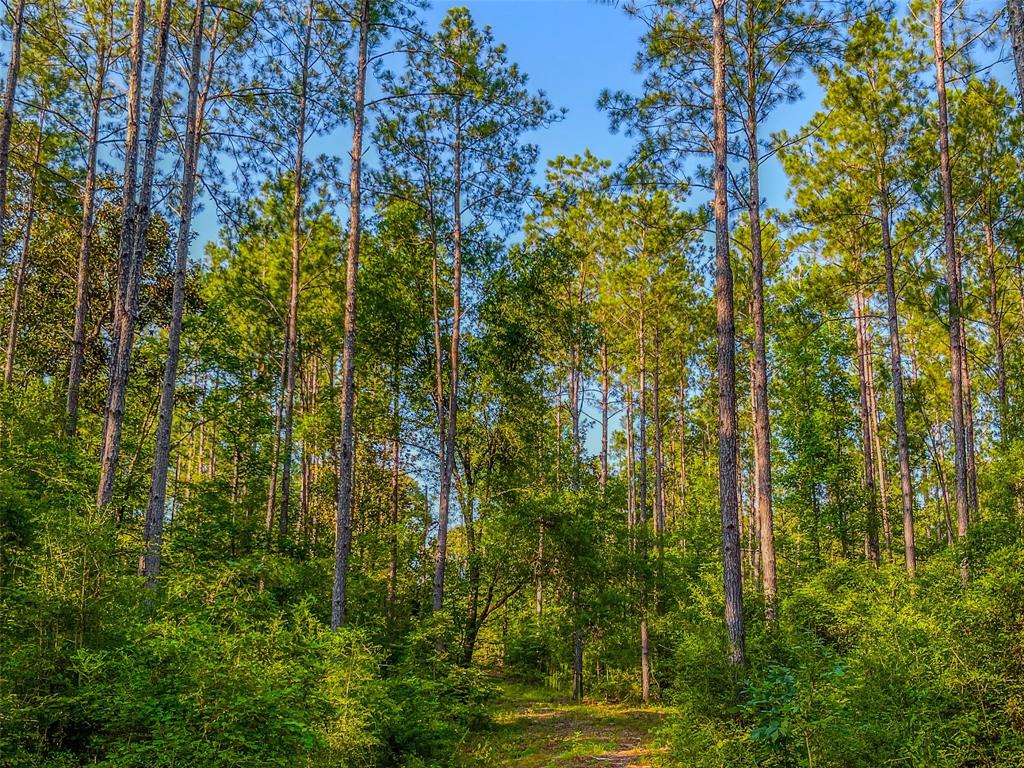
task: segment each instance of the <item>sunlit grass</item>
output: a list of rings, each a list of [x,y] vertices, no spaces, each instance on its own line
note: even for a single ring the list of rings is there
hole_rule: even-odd
[[[660,707],[593,701],[573,702],[549,690],[506,684],[493,710],[493,725],[488,731],[476,735],[465,747],[462,764],[469,768],[488,766],[507,766],[511,768],[577,768],[590,765],[601,765],[622,768],[644,768],[657,765],[658,750],[654,733],[665,710]]]

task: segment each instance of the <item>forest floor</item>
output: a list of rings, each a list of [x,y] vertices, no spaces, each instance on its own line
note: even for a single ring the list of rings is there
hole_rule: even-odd
[[[664,751],[657,744],[655,732],[665,714],[665,708],[601,702],[575,703],[550,691],[505,684],[493,708],[493,724],[488,730],[473,735],[464,747],[461,764],[469,768],[500,766],[511,768],[585,768],[600,766],[607,768],[653,768]]]

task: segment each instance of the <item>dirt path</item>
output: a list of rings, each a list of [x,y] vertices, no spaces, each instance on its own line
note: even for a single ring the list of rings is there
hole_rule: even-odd
[[[653,733],[664,714],[663,708],[596,702],[577,704],[558,698],[549,692],[508,687],[495,708],[493,728],[475,736],[466,746],[463,763],[466,767],[503,766],[510,768],[579,768],[602,766],[606,768],[654,768],[661,753],[656,744]]]

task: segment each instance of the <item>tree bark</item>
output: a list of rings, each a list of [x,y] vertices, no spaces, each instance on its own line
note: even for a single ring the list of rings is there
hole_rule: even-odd
[[[11,312],[4,368],[4,388],[9,387],[13,379],[15,355],[19,326],[20,313],[27,273],[34,220],[36,216],[36,206],[42,150],[44,140],[45,120],[41,117],[38,126],[38,132],[33,151],[31,177],[22,245],[16,270],[11,307]]]
[[[966,584],[969,572],[969,556],[966,544],[969,520],[967,463],[964,416],[963,371],[961,329],[961,291],[958,276],[955,234],[954,205],[951,178],[943,32],[944,0],[936,0],[933,15],[933,41],[936,71],[936,85],[938,108],[939,157],[940,182],[943,202],[943,229],[946,273],[949,298],[950,367],[952,419],[954,444],[955,502],[957,517],[957,536],[962,547],[960,568],[962,582]]]
[[[602,340],[600,352],[601,376],[601,472],[600,481],[602,492],[606,489],[609,476],[609,455],[608,451],[609,439],[609,405],[610,377],[607,346]]]
[[[332,592],[332,628],[336,629],[345,623],[347,590],[348,554],[351,543],[343,534],[351,535],[352,484],[354,460],[355,353],[357,309],[358,265],[361,234],[361,176],[365,111],[365,93],[370,25],[370,0],[361,0],[360,7],[357,73],[354,108],[352,149],[350,155],[350,216],[347,260],[346,265],[346,296],[342,361],[342,382],[340,469],[336,514],[337,539],[335,549],[335,569]],[[396,473],[398,460],[397,451],[398,443],[396,435],[394,460]],[[395,499],[397,504],[397,479],[396,475]]]
[[[854,308],[860,401],[860,412],[864,476],[863,483],[867,506],[865,533],[865,554],[876,568],[880,560],[878,525],[877,490],[873,452],[875,426],[870,406],[869,384],[872,364],[871,357],[871,348],[865,313],[865,305],[862,289],[858,285],[854,300]]]
[[[719,414],[719,491],[722,527],[723,578],[725,601],[725,619],[729,642],[729,662],[736,667],[745,665],[746,660],[737,492],[737,413],[735,383],[735,325],[732,269],[730,264],[727,186],[727,158],[728,154],[725,97],[726,81],[725,0],[712,0],[712,27],[713,111],[714,197],[716,276],[717,359]]]
[[[764,306],[764,265],[759,186],[760,154],[758,140],[757,87],[754,55],[750,54],[747,63],[747,106],[748,172],[749,181],[748,212],[751,241],[751,306],[754,331],[753,348],[752,381],[754,404],[753,422],[756,459],[754,469],[755,500],[762,585],[767,622],[774,622],[777,617],[777,586],[771,474],[771,442]]]
[[[880,196],[880,213],[883,251],[885,263],[885,275],[890,354],[895,420],[900,477],[905,563],[908,574],[913,578],[916,574],[916,546],[915,542],[912,480],[910,464],[905,403],[902,358],[897,298],[895,286],[895,271],[887,190],[883,189]]]
[[[1007,13],[1008,31],[1011,43],[1019,94],[1022,102],[1019,106],[1024,106],[1024,9],[1020,0],[1007,0]]]
[[[291,268],[285,342],[285,366],[283,426],[281,497],[280,511],[278,517],[278,535],[282,540],[287,536],[290,520],[291,476],[293,456],[294,410],[298,337],[298,318],[301,282],[302,233],[302,221],[305,205],[304,168],[304,149],[306,133],[309,65],[313,19],[312,14],[313,10],[311,1],[307,6],[304,33],[297,111],[298,112],[295,162],[293,172],[293,196],[291,214]],[[342,447],[342,459],[344,469],[344,447]]]
[[[137,153],[137,132],[138,108],[132,95],[133,88],[138,96],[143,62],[143,33],[134,29],[144,21],[144,3],[136,1],[133,23],[133,60],[129,94],[129,139],[126,143],[125,200],[120,243],[119,300],[115,307],[115,323],[114,348],[106,403],[100,478],[97,494],[97,507],[104,507],[111,502],[119,454],[132,352],[151,211],[152,193],[164,100],[164,89],[170,22],[171,0],[161,0],[151,92],[148,107],[146,142],[137,203],[134,199],[135,160]],[[136,129],[132,129],[133,113]]]
[[[139,575],[145,577],[147,588],[156,589],[161,565],[161,551],[167,480],[170,454],[176,380],[180,356],[180,347],[197,164],[201,133],[201,118],[198,105],[200,68],[204,34],[205,0],[196,0],[193,22],[181,190],[181,207],[177,237],[171,316],[168,337],[168,352],[161,389],[150,492],[147,505],[143,536],[144,548],[139,564]]]
[[[455,101],[455,130],[453,176],[454,183],[453,198],[453,230],[452,234],[453,254],[453,313],[449,355],[449,391],[444,433],[441,440],[444,444],[440,489],[437,557],[433,588],[433,609],[435,613],[441,611],[443,603],[451,488],[453,474],[458,401],[460,330],[462,309],[461,300],[462,256],[462,131],[461,102]]]
[[[13,11],[11,50],[4,94],[3,111],[0,117],[0,255],[5,251],[4,242],[6,238],[7,212],[7,195],[9,182],[10,160],[10,144],[15,112],[15,100],[21,61],[21,44],[24,26],[24,17],[26,0],[18,0]]]
[[[996,249],[993,228],[990,220],[986,218],[984,225],[987,261],[987,274],[989,285],[989,293],[988,300],[991,324],[996,356],[996,378],[998,401],[998,431],[1000,442],[1005,445],[1009,407],[1007,383],[1005,345],[1002,324],[1002,316],[996,266]]]

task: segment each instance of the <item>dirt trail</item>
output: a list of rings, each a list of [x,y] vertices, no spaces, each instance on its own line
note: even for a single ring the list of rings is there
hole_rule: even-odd
[[[574,703],[559,699],[549,692],[508,687],[494,709],[494,726],[467,743],[464,766],[506,766],[510,768],[585,768],[602,766],[606,768],[654,768],[663,753],[656,743],[654,733],[665,713],[661,708],[599,702]]]

